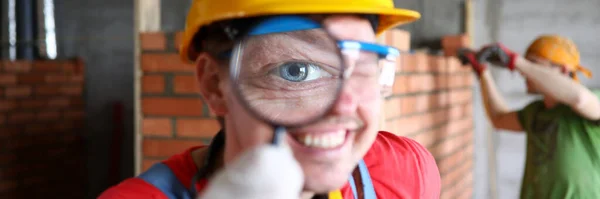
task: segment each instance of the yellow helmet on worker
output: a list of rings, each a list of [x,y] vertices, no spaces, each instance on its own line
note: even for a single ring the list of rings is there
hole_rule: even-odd
[[[590,79],[592,75],[591,71],[580,65],[580,54],[576,46],[573,41],[565,37],[558,35],[549,34],[545,34],[541,35],[532,42],[526,51],[526,55],[531,55],[539,57],[547,60],[553,63],[558,65],[565,66],[567,70],[572,73],[572,76],[575,81],[578,81],[577,72],[581,72]]]
[[[192,43],[194,38],[200,29],[215,22],[225,20],[270,15],[299,14],[374,14],[379,16],[379,22],[377,27],[376,34],[378,35],[387,30],[399,25],[409,23],[420,18],[420,13],[411,10],[395,8],[392,0],[194,0],[187,17],[185,30],[180,45],[180,55],[183,60],[190,61],[194,61],[200,52],[197,52],[193,47]]]

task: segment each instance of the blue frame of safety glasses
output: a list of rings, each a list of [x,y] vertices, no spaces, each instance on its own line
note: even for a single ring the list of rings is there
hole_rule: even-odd
[[[317,23],[313,20],[306,17],[295,15],[282,15],[280,16],[276,16],[270,17],[261,21],[261,25],[253,28],[247,35],[251,36],[294,31],[307,30],[319,28],[322,28],[321,24]],[[394,47],[373,43],[350,40],[338,40],[338,46],[341,50],[348,49],[353,49],[377,53],[382,58],[394,58],[400,56],[400,51]],[[231,57],[231,50],[229,50],[220,55],[221,58],[228,59]]]

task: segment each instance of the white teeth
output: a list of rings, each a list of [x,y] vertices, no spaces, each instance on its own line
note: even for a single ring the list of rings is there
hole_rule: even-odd
[[[340,130],[340,131],[315,135],[306,134],[304,135],[295,135],[294,137],[302,144],[309,147],[320,148],[334,148],[339,146],[343,143],[345,139],[346,133],[344,130]]]

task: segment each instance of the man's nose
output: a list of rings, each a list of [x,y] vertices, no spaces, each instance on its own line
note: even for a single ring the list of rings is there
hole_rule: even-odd
[[[358,100],[356,95],[357,95],[353,88],[355,83],[351,81],[347,81],[349,82],[345,82],[341,90],[338,98],[334,104],[332,110],[332,114],[341,115],[347,115],[352,114],[356,111],[358,104]]]

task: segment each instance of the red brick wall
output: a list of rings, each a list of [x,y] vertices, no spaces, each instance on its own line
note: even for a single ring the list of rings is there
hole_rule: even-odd
[[[385,115],[381,125],[382,129],[415,139],[429,149],[435,157],[442,176],[443,190],[442,198],[470,198],[472,194],[473,146],[473,134],[471,76],[467,68],[461,66],[457,59],[453,58],[422,53],[404,54],[398,70],[392,96],[387,99],[383,108]],[[176,52],[177,35],[170,33],[143,33],[141,37],[141,69],[143,73],[141,80],[141,104],[142,122],[141,126],[142,142],[142,170],[146,169],[154,163],[191,146],[206,142],[219,128],[218,124],[211,116],[207,108],[201,101],[197,91],[193,67],[180,62]],[[387,32],[380,41],[403,50],[409,50],[410,35],[402,30]]]
[[[442,198],[456,199],[463,198],[471,198],[472,194],[473,172],[473,139],[472,96],[472,76],[468,67],[463,67],[457,58],[416,52],[411,54],[403,54],[402,63],[398,69],[393,90],[393,95],[387,99],[384,108],[386,120],[383,129],[414,139],[426,147],[435,157],[442,179]],[[403,38],[392,40],[386,38],[384,42],[406,51],[408,39],[404,31],[392,31],[401,33],[389,34],[396,38]],[[455,42],[466,37],[456,37],[445,42]]]
[[[197,84],[193,66],[184,64],[180,60],[176,50],[175,39],[175,34],[151,33],[141,34],[141,45],[142,51],[140,65],[142,73],[141,82],[141,111],[142,115],[140,128],[142,136],[141,150],[142,160],[141,166],[143,171],[154,163],[176,153],[181,152],[192,146],[207,143],[210,139],[220,128],[219,124],[210,114],[208,109],[202,101],[198,92]]]
[[[81,136],[84,121],[83,89],[84,85],[83,64],[78,61],[44,61],[28,62],[22,61],[14,62],[2,61],[0,67],[0,198],[82,198],[84,193],[84,176],[85,168]]]

